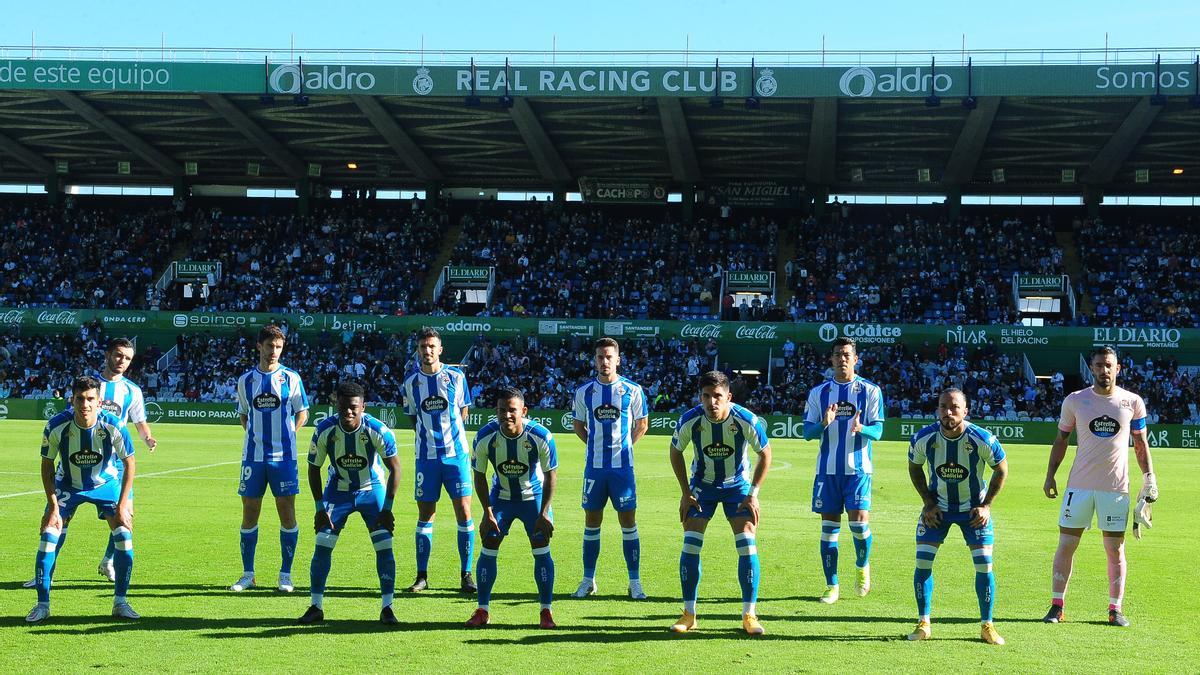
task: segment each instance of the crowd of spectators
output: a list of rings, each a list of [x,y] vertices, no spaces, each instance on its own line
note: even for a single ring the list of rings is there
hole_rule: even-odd
[[[785,265],[786,281],[795,293],[786,306],[785,315],[793,321],[837,322],[1014,324],[1018,321],[1011,294],[1013,274],[1062,274],[1064,251],[1057,245],[1052,226],[1038,219],[1028,223],[1012,216],[1006,219],[970,218],[950,224],[933,222],[909,215],[891,217],[888,222],[843,224],[819,222],[811,218],[800,225],[795,258]]]
[[[451,264],[496,267],[497,288],[488,314],[496,316],[541,316],[660,319],[716,318],[712,300],[719,295],[723,270],[774,270],[779,226],[772,220],[751,219],[736,226],[703,220],[691,225],[648,217],[619,216],[595,209],[567,211],[544,204],[513,209],[501,215],[474,215],[463,220],[463,235],[455,249]],[[454,294],[447,294],[440,305],[444,312],[456,310]]]
[[[1200,326],[1200,224],[1153,224],[1131,222],[1119,225],[1096,220],[1083,223],[1076,233],[1076,241],[1086,274],[1079,286],[1089,294],[1095,305],[1094,316],[1086,317],[1087,322],[1095,325],[1193,327]]]
[[[195,223],[190,259],[222,262],[222,277],[196,310],[274,312],[408,314],[422,311],[418,301],[448,222],[448,215],[415,202],[403,202],[395,210],[362,212],[350,208],[329,210],[314,216],[228,216],[216,211]]]
[[[925,344],[915,349],[902,344],[862,346],[858,373],[883,388],[887,416],[893,418],[934,416],[939,391],[952,385],[966,392],[974,419],[1056,420],[1065,391],[1063,373],[1030,381],[1019,355],[1001,352],[992,344],[975,347]],[[766,377],[746,378],[721,361],[715,341],[649,338],[629,339],[622,344],[621,374],[643,385],[651,411],[676,414],[698,404],[696,381],[701,373],[718,367],[730,376],[733,399],[760,413],[803,415],[809,389],[833,375],[826,350],[806,343],[783,345],[782,364],[774,368],[770,385]],[[463,363],[476,407],[491,407],[488,393],[498,386],[514,386],[525,392],[528,407],[571,410],[575,388],[593,375],[591,339],[571,336],[556,343],[531,334],[495,343],[479,335]],[[404,334],[324,332],[310,343],[289,336],[283,362],[302,374],[312,405],[328,405],[338,382],[348,378],[366,383],[369,403],[395,405],[403,403],[402,379],[415,368],[416,333]],[[243,333],[228,336],[194,333],[176,336],[177,357],[162,373],[155,366],[163,352],[154,345],[139,353],[126,376],[141,385],[148,401],[234,402],[237,377],[257,363],[253,334]],[[0,334],[0,398],[63,398],[74,375],[101,370],[106,337],[99,323],[84,324],[77,334],[43,335]],[[1151,424],[1200,423],[1200,366],[1180,366],[1174,358],[1148,358],[1141,362],[1125,355],[1120,384],[1146,399]]]
[[[146,292],[161,274],[174,244],[182,237],[181,227],[171,210],[130,211],[63,209],[13,204],[0,206],[0,266],[3,270],[3,281],[0,285],[0,306],[127,309],[146,307]]]

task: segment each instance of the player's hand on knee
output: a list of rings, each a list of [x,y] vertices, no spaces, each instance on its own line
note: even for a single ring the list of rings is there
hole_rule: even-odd
[[[1052,499],[1058,497],[1058,492],[1055,479],[1051,477],[1046,479],[1043,488],[1044,492],[1047,497]]]
[[[499,535],[499,525],[491,511],[485,512],[480,526],[480,531],[483,536],[494,536]]]
[[[990,507],[981,505],[981,506],[973,508],[971,511],[971,518],[969,525],[974,528],[981,528],[986,526],[990,520]]]
[[[395,523],[394,514],[390,511],[384,511],[380,512],[373,529],[382,529],[392,533],[394,532]]]
[[[333,530],[333,525],[328,512],[323,509],[316,512],[314,516],[314,527],[315,531],[319,532],[323,530]]]
[[[132,521],[133,517],[132,508],[132,503],[128,499],[118,504],[116,518],[119,525],[128,529],[132,530]]]
[[[41,528],[41,532],[51,529],[61,530],[63,525],[63,520],[57,508],[46,512],[42,519]]]
[[[547,541],[552,538],[554,531],[554,526],[552,521],[544,515],[539,515],[539,516],[535,524],[535,531],[541,535]]]
[[[760,506],[756,497],[748,494],[739,507],[739,512],[747,512],[750,523],[757,525],[759,521],[760,511]]]
[[[932,504],[924,507],[922,511],[922,520],[926,526],[935,528],[940,527],[942,519],[942,512],[940,508],[937,504]]]
[[[695,496],[690,493],[687,493],[681,497],[679,510],[680,518],[680,522],[686,522],[689,513],[693,508],[698,511],[700,511],[700,505]]]

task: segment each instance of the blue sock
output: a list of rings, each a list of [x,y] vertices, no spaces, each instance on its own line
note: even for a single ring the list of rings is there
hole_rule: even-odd
[[[433,533],[433,522],[419,521],[418,519],[415,532],[416,560],[417,571],[418,575],[424,576],[427,572],[429,558],[431,553]]]
[[[914,587],[919,617],[926,620],[930,617],[931,602],[934,585],[932,573],[933,564],[937,551],[937,547],[925,544],[917,544],[916,553],[916,562],[914,576]]]
[[[118,602],[123,602],[127,594],[130,583],[134,559],[131,530],[124,527],[118,527],[112,533],[111,539],[113,540],[115,552],[114,559],[115,576],[114,599]]]
[[[280,533],[281,557],[282,555],[281,569],[281,573],[290,574],[298,541],[299,526],[298,525],[290,529],[285,529],[281,528]]]
[[[995,579],[992,566],[991,546],[979,549],[971,550],[976,570],[976,576],[975,585],[980,612],[982,622],[992,622],[995,588]]]
[[[310,566],[310,590],[311,604],[319,608],[323,608],[323,597],[331,568],[332,552],[339,536],[329,532],[323,531],[317,533],[313,557]]]
[[[474,554],[474,541],[475,527],[472,519],[458,523],[458,529],[457,540],[460,559],[460,573],[470,573]]]
[[[478,590],[477,595],[478,607],[487,610],[489,605],[491,593],[494,585],[497,573],[497,549],[481,548],[481,554],[478,559],[476,573]]]
[[[539,602],[542,608],[549,609],[551,605],[555,572],[554,565],[548,544],[540,548],[534,548],[532,552],[534,557],[534,571],[535,581],[538,591]]]
[[[684,606],[687,611],[695,613],[698,594],[698,588],[702,573],[700,555],[703,543],[704,533],[700,532],[685,531],[680,559],[680,576]]]
[[[622,542],[624,555],[630,580],[638,580],[640,577],[640,539],[636,525],[629,528],[622,528]]]
[[[57,556],[57,547],[60,537],[60,531],[53,529],[47,529],[40,537],[39,549],[35,559],[35,574],[38,603],[49,603],[49,595],[53,570]]]
[[[820,552],[822,565],[827,585],[838,585],[838,540],[840,532],[840,521],[822,520],[822,530],[820,544]]]
[[[743,532],[735,536],[735,544],[739,553],[738,576],[742,592],[743,606],[751,606],[757,602],[757,598],[760,573],[760,565],[757,552],[755,535]]]
[[[110,535],[104,554],[103,553],[102,562],[105,562],[113,560],[115,555],[115,549],[113,541]],[[60,549],[62,544],[62,540],[66,533],[65,528],[60,538]]]
[[[256,548],[258,539],[258,526],[247,529],[241,529],[240,546],[244,572],[248,574],[252,574],[254,570]]]
[[[58,536],[58,542],[56,548],[55,562],[50,572],[52,578],[56,570],[57,557],[65,545],[65,541],[68,533],[68,528],[64,526],[61,530]],[[110,537],[108,547],[112,547],[111,535]]]
[[[593,528],[585,526],[583,534],[583,576],[588,579],[594,579],[597,562],[600,552],[600,534],[601,530],[599,527]]]
[[[853,536],[856,556],[856,566],[862,568],[868,566],[872,542],[872,534],[868,522],[850,521],[849,526]]]
[[[382,607],[387,607],[391,605],[394,597],[395,575],[395,560],[393,548],[393,539],[390,532],[383,529],[371,532],[371,537],[376,553],[376,567],[380,585]]]

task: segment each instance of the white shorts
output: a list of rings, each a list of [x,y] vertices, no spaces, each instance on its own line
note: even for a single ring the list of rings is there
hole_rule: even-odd
[[[1123,532],[1127,529],[1130,504],[1130,498],[1127,493],[1078,489],[1068,487],[1063,497],[1059,523],[1061,527],[1089,529],[1095,513],[1098,528],[1103,531]]]

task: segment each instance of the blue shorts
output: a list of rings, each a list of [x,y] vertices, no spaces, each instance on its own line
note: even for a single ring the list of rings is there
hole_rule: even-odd
[[[490,501],[493,513],[499,527],[499,532],[484,538],[485,544],[489,548],[496,548],[504,537],[508,535],[514,522],[519,520],[523,523],[525,531],[531,542],[538,545],[545,545],[549,543],[535,528],[541,509],[541,498],[540,494],[535,500],[523,501],[498,499],[493,492]],[[547,514],[553,522],[552,512]]]
[[[870,510],[872,474],[835,475],[819,474],[814,479],[811,511],[815,513],[839,513],[852,510]]]
[[[941,525],[937,528],[931,528],[925,525],[918,516],[916,531],[916,539],[917,543],[936,544],[943,543],[953,523],[958,525],[968,546],[992,546],[994,539],[993,519],[989,519],[988,525],[978,529],[973,528],[968,524],[971,519],[970,512],[948,513],[943,511]]]
[[[270,485],[272,494],[276,497],[299,495],[298,463],[294,460],[260,462],[243,461],[238,492],[240,496],[261,499],[265,494],[268,483]]]
[[[749,516],[749,511],[744,509],[739,511],[740,506],[750,492],[750,485],[745,483],[736,486],[726,487],[711,485],[694,485],[690,488],[692,494],[700,504],[700,509],[691,508],[687,514],[689,518],[698,517],[708,520],[715,516],[717,504],[721,504],[726,518],[731,519],[742,515]]]
[[[352,492],[338,490],[327,487],[322,496],[324,507],[329,514],[333,529],[320,530],[326,532],[339,533],[344,527],[350,515],[357,512],[362,518],[368,529],[373,529],[383,508],[386,492],[382,485],[376,485],[371,488]]]
[[[419,502],[438,502],[443,488],[450,498],[455,499],[471,496],[473,492],[472,484],[473,476],[469,464],[469,457],[465,454],[459,456],[435,459],[416,458],[415,473],[414,499]]]
[[[95,504],[97,511],[97,518],[102,519],[107,519],[115,516],[117,504],[120,498],[121,482],[117,480],[111,480],[106,483],[90,490],[77,490],[67,487],[56,486],[55,491],[58,500],[60,517],[65,521],[73,518],[76,508],[85,503]]]
[[[637,505],[635,476],[632,467],[622,469],[605,469],[585,470],[584,476],[582,500],[582,509],[590,511],[602,510],[609,501],[617,512],[633,511]]]

